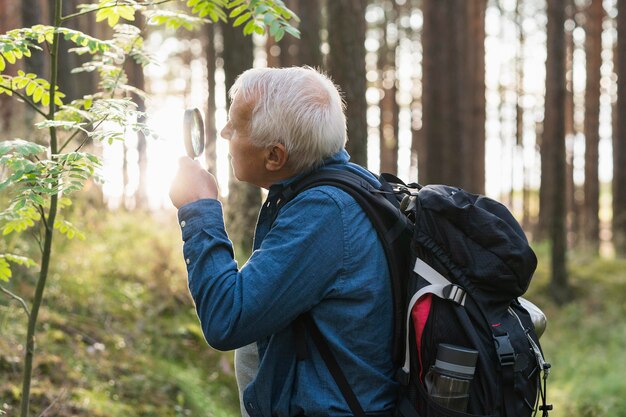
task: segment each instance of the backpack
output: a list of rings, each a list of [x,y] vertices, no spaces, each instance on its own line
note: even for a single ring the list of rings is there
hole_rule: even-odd
[[[406,417],[455,417],[460,416],[528,417],[541,410],[545,417],[553,406],[546,404],[546,381],[551,366],[545,361],[529,311],[535,306],[520,297],[527,289],[537,264],[537,260],[520,226],[505,206],[489,198],[444,185],[406,184],[394,176],[385,173],[378,177],[382,187],[376,188],[359,175],[346,171],[328,169],[319,171],[283,188],[279,206],[285,204],[306,189],[324,185],[336,186],[353,197],[369,217],[383,245],[390,272],[393,301],[393,359],[398,368],[397,377],[400,387],[395,415]],[[470,350],[476,362],[463,411],[455,411],[443,405],[430,391],[433,386],[432,374],[445,364],[440,353],[449,347]],[[366,416],[325,339],[310,316],[306,312],[294,322],[298,360],[306,360],[305,332],[309,333],[353,414],[358,417]],[[452,367],[461,372],[469,369]]]

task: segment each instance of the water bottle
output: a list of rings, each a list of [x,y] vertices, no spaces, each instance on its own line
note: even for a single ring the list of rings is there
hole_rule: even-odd
[[[478,351],[453,345],[443,343],[438,345],[436,360],[435,364],[426,375],[426,385],[427,391],[432,400],[443,407],[453,410],[463,412],[467,410],[471,382],[473,378],[478,355]]]

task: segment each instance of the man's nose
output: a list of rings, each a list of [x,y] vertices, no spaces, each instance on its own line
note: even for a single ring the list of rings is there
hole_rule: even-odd
[[[232,130],[230,127],[230,123],[227,123],[225,127],[221,130],[220,134],[224,139],[229,140],[231,136]]]

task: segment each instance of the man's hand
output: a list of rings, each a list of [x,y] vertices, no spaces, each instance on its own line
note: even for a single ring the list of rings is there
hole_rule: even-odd
[[[186,204],[202,199],[210,198],[217,199],[218,195],[218,187],[214,176],[201,167],[199,163],[186,156],[179,159],[179,169],[170,189],[169,195],[174,207],[179,208]]]

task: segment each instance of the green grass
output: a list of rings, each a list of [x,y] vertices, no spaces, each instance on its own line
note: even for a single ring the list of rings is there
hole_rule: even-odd
[[[529,298],[542,307],[548,318],[548,328],[541,340],[545,353],[552,366],[548,388],[549,400],[556,405],[552,417],[626,417],[626,261],[601,259],[595,259],[583,253],[571,252],[568,257],[570,278],[574,299],[563,307],[556,306],[548,296],[549,259],[546,247],[539,247],[540,264],[529,292]]]
[[[88,241],[57,239],[51,272],[38,328],[31,415],[37,416],[50,405],[49,416],[108,417],[226,417],[238,415],[238,402],[232,367],[232,355],[217,352],[206,346],[186,285],[186,274],[182,260],[180,235],[174,213],[159,216],[140,213],[81,211],[76,207],[71,217],[88,235]],[[528,295],[548,315],[548,328],[541,341],[552,370],[548,386],[549,401],[556,405],[551,417],[626,417],[626,261],[598,259],[576,252],[569,253],[569,269],[574,298],[569,304],[559,307],[549,298],[549,262],[547,246],[536,245],[540,263]],[[0,294],[0,415],[16,416],[21,386],[21,366],[25,329],[25,316],[16,303]],[[7,287],[28,299],[32,296],[35,271],[19,269]]]
[[[53,255],[53,263],[40,316],[32,393],[31,415],[38,415],[51,404],[49,415],[58,416],[122,417],[236,416],[239,410],[231,354],[214,351],[205,342],[189,295],[181,248],[182,244],[175,214],[152,216],[145,213],[102,212],[88,211],[82,214],[77,210],[72,217],[87,233],[88,241],[66,240],[58,236]],[[15,303],[0,295],[0,414],[17,415],[21,388],[22,345],[25,333],[25,316]],[[32,295],[35,271],[20,270],[7,286],[28,300]]]

